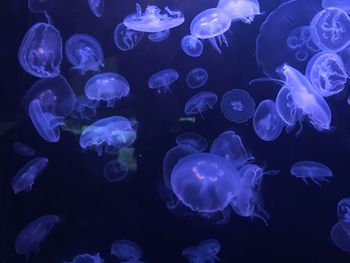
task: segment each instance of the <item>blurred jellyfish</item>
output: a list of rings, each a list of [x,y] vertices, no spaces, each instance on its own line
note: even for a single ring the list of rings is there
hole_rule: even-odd
[[[104,54],[102,48],[100,44],[96,39],[89,35],[85,34],[74,34],[66,41],[65,48],[65,52],[67,60],[73,65],[73,69],[79,70],[82,75],[89,71],[99,71],[104,65]]]
[[[186,79],[187,86],[193,89],[196,89],[205,85],[208,79],[208,74],[206,70],[202,68],[194,68],[188,73]]]
[[[330,234],[332,240],[337,247],[347,252],[350,252],[350,236],[344,229],[341,223],[339,222],[332,227]]]
[[[220,242],[214,239],[210,239],[203,241],[198,245],[193,247],[189,247],[183,250],[182,253],[183,256],[187,257],[190,263],[213,263],[222,261],[217,257],[217,254],[221,251],[221,247]]]
[[[341,199],[338,203],[337,209],[338,219],[339,221],[342,225],[347,234],[350,235],[350,199],[349,197]]]
[[[56,0],[28,0],[28,7],[31,12],[36,13],[44,13],[50,11],[53,6],[54,5]]]
[[[298,162],[297,162],[292,166],[290,171],[292,175],[298,178],[300,178],[307,184],[308,184],[307,179],[309,179],[313,182],[319,186],[321,186],[320,182],[329,182],[329,178],[333,176],[333,174],[331,170],[325,165],[319,162],[311,161],[300,161]]]
[[[66,262],[63,263],[104,263],[104,262],[103,258],[101,258],[99,253],[95,254],[97,255],[85,254],[81,254],[74,257],[72,261]]]
[[[142,250],[139,245],[132,241],[128,240],[117,240],[112,243],[110,251],[110,254],[116,257],[122,262],[128,262],[133,263],[131,262],[140,263],[143,261],[139,261],[143,254]]]
[[[168,29],[163,31],[162,31],[149,34],[148,37],[148,39],[152,42],[161,42],[165,40],[169,37],[170,33],[170,30]]]
[[[89,120],[94,117],[96,116],[96,109],[99,105],[99,101],[93,100],[80,96],[77,96],[74,105],[74,110],[72,115],[80,119],[84,119]]]
[[[176,137],[176,142],[178,146],[182,145],[189,146],[200,152],[205,151],[208,146],[207,140],[204,137],[197,133],[193,132],[183,132]]]
[[[212,109],[215,104],[216,104],[218,97],[215,93],[207,91],[205,91],[196,94],[187,101],[185,105],[185,109],[184,110],[187,115],[191,115],[200,114],[203,119],[202,112],[203,112],[209,109]]]
[[[148,87],[151,89],[156,89],[158,93],[165,92],[165,93],[170,92],[171,92],[170,85],[174,82],[179,78],[179,73],[174,69],[166,69],[157,72],[150,77],[148,81]]]
[[[245,23],[250,24],[254,21],[255,16],[261,14],[260,9],[260,5],[258,0],[219,0],[217,8],[222,8],[230,18],[234,21],[240,20]]]
[[[103,15],[104,7],[104,0],[88,0],[88,4],[90,9],[95,16],[97,17],[101,17]]]
[[[137,46],[143,37],[145,33],[138,31],[136,31],[126,27],[123,23],[119,23],[116,27],[114,31],[114,42],[117,47],[121,50],[123,51],[127,51],[132,49]]]
[[[349,14],[350,12],[350,4],[348,0],[322,0],[322,5],[324,9],[331,7],[335,7],[341,9],[342,9]]]
[[[14,151],[22,156],[27,157],[31,157],[35,155],[36,153],[36,151],[28,145],[27,145],[17,141],[13,143],[13,149]]]
[[[203,49],[203,45],[201,41],[197,38],[191,35],[187,35],[183,37],[181,41],[181,47],[184,53],[192,57],[198,57],[202,55]]]
[[[122,162],[121,162],[117,160],[111,160],[104,166],[104,170],[103,172],[105,179],[109,182],[118,182],[122,180],[127,176],[128,172],[128,166]]]
[[[137,161],[135,157],[135,148],[125,147],[118,149],[118,155],[117,159],[120,163],[124,163],[127,167],[129,172],[130,171],[135,172],[137,171]]]

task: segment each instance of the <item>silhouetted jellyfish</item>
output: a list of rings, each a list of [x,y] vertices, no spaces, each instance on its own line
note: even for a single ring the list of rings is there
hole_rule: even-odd
[[[307,179],[309,179],[313,182],[319,186],[321,186],[321,184],[319,183],[325,182],[329,182],[329,177],[332,177],[333,175],[332,171],[325,165],[319,162],[311,161],[301,161],[297,162],[292,166],[290,171],[292,175],[298,178],[301,178],[307,185],[308,183]]]
[[[27,145],[17,141],[13,143],[13,149],[14,151],[22,156],[27,157],[31,157],[35,155],[36,153],[36,152],[33,148],[28,145]]]
[[[132,49],[137,46],[143,37],[145,33],[138,31],[136,31],[126,27],[123,23],[119,23],[116,27],[114,31],[114,42],[117,47],[121,50],[123,51],[127,51]]]
[[[46,215],[36,219],[26,226],[17,236],[15,242],[15,249],[18,254],[27,254],[35,250],[38,250],[40,243],[44,241],[44,240],[54,227],[59,221],[59,217],[56,215]]]
[[[221,249],[221,244],[215,239],[210,239],[203,241],[198,245],[193,247],[189,247],[183,250],[182,253],[183,256],[187,257],[190,263],[213,263],[221,261],[217,256]]]
[[[184,16],[182,12],[178,10],[171,10],[167,7],[163,8],[166,12],[163,12],[163,14],[161,9],[154,5],[150,5],[146,7],[146,8],[143,14],[140,4],[136,4],[136,13],[133,14],[126,17],[123,22],[126,27],[137,31],[148,32],[150,33],[159,32],[176,27],[182,24],[185,20]]]
[[[328,50],[336,52],[340,52],[350,45],[350,18],[347,13],[343,10],[338,8],[330,7],[332,8],[327,8],[321,11],[315,15],[310,24],[311,26],[311,36],[316,46],[323,50]]]
[[[221,53],[219,46],[221,46],[223,42],[227,47],[228,45],[226,38],[224,34],[231,26],[231,21],[230,17],[226,14],[224,10],[220,8],[211,8],[205,10],[197,15],[192,21],[190,27],[191,34],[195,37],[199,39],[209,39],[210,43],[211,43],[215,50]]]
[[[250,24],[254,21],[255,16],[261,14],[260,9],[260,5],[258,0],[219,0],[217,7],[222,8],[233,21],[241,20],[241,21],[245,23]]]
[[[254,116],[255,108],[255,103],[253,99],[249,94],[249,93],[244,90],[240,89],[234,89],[227,92],[223,95],[222,100],[220,106],[225,118],[230,121],[237,123],[243,123],[247,121]]]
[[[50,11],[53,6],[55,2],[55,0],[28,0],[28,7],[31,12],[38,13],[44,13]]]
[[[280,117],[277,111],[275,101],[267,99],[261,102],[258,106],[255,112],[253,119],[253,127],[255,132],[259,138],[265,141],[272,141],[278,138],[281,133],[284,126],[284,122]]]
[[[176,141],[177,145],[184,145],[189,146],[195,149],[200,152],[205,151],[208,146],[207,140],[204,137],[197,133],[193,132],[183,132],[176,137]]]
[[[103,15],[104,9],[104,0],[88,0],[89,7],[93,14],[97,17],[101,17]]]
[[[203,50],[203,46],[202,41],[195,37],[191,35],[187,35],[183,37],[181,41],[181,47],[184,53],[192,57],[198,57],[202,55]]]
[[[128,172],[128,166],[122,162],[121,162],[117,160],[111,160],[104,166],[104,170],[103,172],[105,179],[109,182],[118,182],[122,180],[127,176]]]
[[[334,7],[342,9],[349,14],[350,12],[350,2],[347,0],[322,0],[322,5],[324,9],[331,7]]]
[[[316,54],[309,62],[307,66],[306,72],[306,76],[313,86],[318,93],[325,97],[331,96],[336,94],[342,91],[345,87],[347,80],[348,76],[346,72],[345,67],[340,56],[332,51],[324,51]]]
[[[350,199],[349,197],[341,199],[338,203],[337,210],[338,219],[339,221],[342,225],[347,234],[350,235]]]
[[[332,227],[330,234],[332,240],[337,247],[347,252],[350,252],[350,236],[344,229],[341,223],[339,222]]]
[[[101,155],[103,150],[102,147],[105,143],[106,147],[118,149],[122,147],[126,147],[130,145],[135,141],[136,137],[136,132],[131,123],[127,118],[120,116],[113,116],[98,120],[82,131],[80,138],[80,144],[81,148],[85,149],[89,147],[94,147],[99,155]]]
[[[165,40],[169,37],[170,33],[170,30],[168,29],[163,31],[162,31],[149,34],[148,37],[149,40],[153,42],[161,42]]]
[[[132,263],[133,262],[137,263],[139,262],[141,263],[143,261],[137,261],[142,257],[143,253],[142,250],[139,245],[132,241],[128,240],[117,240],[112,243],[110,251],[110,254],[117,257],[122,262],[128,262]]]
[[[73,116],[81,119],[85,119],[89,120],[94,117],[96,116],[96,109],[99,105],[100,102],[95,100],[91,100],[87,98],[81,96],[77,96],[75,101],[74,106]]]
[[[196,94],[187,101],[185,105],[185,109],[184,110],[187,115],[191,115],[200,114],[203,118],[202,113],[203,112],[209,109],[212,109],[213,107],[216,103],[218,99],[218,97],[215,93],[207,91],[205,91]]]
[[[104,262],[103,258],[101,258],[99,253],[95,254],[97,255],[85,254],[81,254],[74,257],[72,261],[66,262],[63,263],[104,263]]]
[[[74,34],[66,41],[65,48],[65,52],[67,60],[73,65],[73,69],[79,70],[82,75],[89,71],[99,71],[104,65],[104,55],[103,50],[100,44],[96,39],[89,35],[85,34]]]
[[[187,74],[186,81],[187,84],[189,88],[195,89],[201,87],[206,84],[206,83],[208,79],[208,74],[206,70],[202,68],[194,68]]]
[[[174,69],[166,69],[157,72],[150,77],[148,81],[148,85],[150,89],[156,89],[158,93],[165,92],[165,93],[170,92],[171,92],[170,85],[174,82],[179,78],[179,72]]]
[[[88,80],[85,85],[84,89],[86,97],[93,100],[103,101],[107,101],[107,107],[111,107],[113,108],[116,101],[117,100],[128,95],[129,94],[130,88],[128,81],[121,75],[116,73],[110,72],[98,74]]]

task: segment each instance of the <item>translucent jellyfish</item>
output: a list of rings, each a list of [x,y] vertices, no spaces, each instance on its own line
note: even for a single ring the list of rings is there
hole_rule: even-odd
[[[65,48],[65,52],[67,60],[73,65],[73,69],[79,70],[82,75],[89,71],[99,71],[104,65],[104,55],[103,50],[100,44],[96,39],[89,35],[85,34],[74,34],[66,41]]]
[[[167,11],[162,13],[161,9],[154,5],[150,5],[146,7],[146,8],[143,14],[140,4],[136,4],[136,13],[133,14],[126,17],[123,22],[126,27],[137,31],[148,32],[150,33],[159,32],[176,27],[182,24],[185,20],[184,16],[182,12],[178,10],[171,10],[167,7],[163,8]]]
[[[212,109],[213,107],[216,103],[218,99],[218,97],[215,93],[207,91],[205,91],[196,94],[187,101],[185,105],[185,112],[187,115],[191,115],[200,114],[203,118],[202,113],[203,112],[209,109]]]
[[[124,163],[117,160],[111,160],[104,166],[104,170],[103,172],[105,179],[109,182],[118,182],[122,180],[127,176],[128,172],[128,166]]]
[[[44,240],[54,227],[59,221],[59,217],[56,215],[46,215],[36,219],[26,226],[17,236],[15,242],[15,249],[18,254],[27,254],[35,250],[38,250],[40,243],[44,241]]]
[[[194,68],[187,74],[186,81],[187,84],[189,88],[195,89],[199,88],[206,84],[206,83],[208,79],[208,74],[206,70],[202,68]]]
[[[96,110],[100,103],[100,102],[95,100],[91,100],[87,98],[81,96],[77,96],[75,101],[74,108],[73,116],[81,119],[85,119],[89,120],[94,117],[96,116]]]
[[[25,71],[32,75],[40,78],[55,77],[60,74],[60,67],[62,59],[62,39],[60,33],[53,25],[46,23],[36,23],[26,32],[18,52],[18,59],[21,66]]]
[[[218,240],[213,239],[209,239],[202,242],[198,245],[193,247],[189,247],[183,250],[182,253],[183,256],[187,257],[190,263],[213,263],[222,261],[217,257],[217,255],[221,249],[221,245]]]
[[[313,86],[318,93],[325,97],[331,96],[336,94],[342,91],[345,87],[347,80],[348,76],[346,72],[345,67],[340,56],[332,51],[324,51],[316,54],[309,62],[306,71],[306,76]]]
[[[118,149],[122,147],[126,147],[132,144],[136,139],[136,131],[133,127],[132,123],[126,118],[121,116],[112,116],[97,121],[84,129],[80,137],[80,146],[84,149],[94,146],[98,154],[101,155],[103,150],[102,147],[104,143],[106,147]]]
[[[171,176],[171,185],[174,192],[177,197],[182,203],[190,208],[194,211],[200,212],[211,213],[221,211],[230,203],[232,198],[236,195],[239,189],[240,180],[238,172],[231,162],[228,161],[224,158],[212,153],[194,153],[179,160],[173,169]]]
[[[137,46],[143,37],[145,33],[138,31],[136,31],[126,27],[123,23],[119,23],[116,27],[114,31],[114,42],[117,47],[121,50],[123,51],[127,51],[132,49]]]
[[[139,245],[132,241],[128,240],[117,240],[112,243],[110,251],[110,254],[119,258],[121,262],[143,262],[141,261],[137,261],[142,257],[143,253],[142,250],[139,246]]]
[[[237,123],[243,123],[247,121],[254,116],[255,108],[255,103],[253,99],[249,94],[249,93],[244,90],[240,89],[234,89],[227,92],[223,95],[222,100],[220,106],[225,118],[230,121]]]
[[[253,127],[255,132],[259,138],[265,141],[272,141],[278,138],[281,133],[284,126],[284,122],[280,117],[277,111],[275,102],[268,99],[261,102],[258,106],[255,112],[253,120]]]
[[[210,8],[198,14],[192,21],[190,27],[191,34],[195,37],[199,39],[208,39],[214,48],[216,50],[221,53],[219,46],[221,46],[223,42],[227,47],[228,45],[226,38],[224,34],[231,26],[231,21],[230,17],[226,14],[224,10],[220,8]]]
[[[195,149],[200,152],[205,151],[208,146],[207,140],[204,137],[197,133],[193,132],[183,132],[176,137],[176,141],[177,145],[184,145],[189,146]]]
[[[104,0],[88,0],[89,7],[93,14],[97,17],[101,17],[103,15],[104,7]]]
[[[324,9],[331,7],[334,7],[339,8],[343,10],[349,14],[350,12],[350,4],[348,0],[322,0],[322,5]]]
[[[20,142],[14,142],[13,145],[13,149],[14,151],[22,156],[27,157],[31,157],[35,155],[36,153],[36,152],[33,148],[28,145],[24,144]]]
[[[28,0],[28,7],[31,12],[38,13],[44,13],[50,11],[51,9],[54,5],[56,0]]]
[[[116,73],[110,72],[98,74],[91,78],[86,82],[84,90],[86,97],[92,100],[105,101],[107,102],[107,107],[114,107],[115,102],[123,97],[127,96],[129,94],[130,88],[128,81],[121,75]]]
[[[330,7],[332,8],[327,8],[321,11],[315,15],[310,24],[311,26],[311,36],[316,46],[323,50],[328,50],[336,52],[340,52],[350,45],[350,18],[346,12],[342,9],[336,8]]]
[[[97,255],[85,254],[81,254],[74,257],[72,261],[66,262],[63,263],[104,263],[104,262],[103,258],[101,258],[99,253],[95,254]]]
[[[350,198],[347,198],[349,197],[341,199],[338,203],[337,209],[338,219],[339,221],[342,225],[347,234],[350,235]]]
[[[241,21],[245,23],[250,24],[254,21],[255,16],[261,14],[260,9],[260,5],[258,0],[219,0],[218,6],[216,7],[221,8],[222,8],[233,21],[241,20]]]
[[[183,37],[181,41],[181,47],[184,53],[192,57],[198,57],[202,55],[203,50],[203,46],[202,41],[195,37],[191,35],[187,35]]]
[[[179,73],[174,69],[166,69],[157,72],[150,77],[148,81],[148,85],[150,89],[156,89],[158,93],[165,92],[165,93],[170,92],[171,92],[170,85],[176,81],[179,77]]]
[[[307,184],[308,184],[307,179],[309,179],[316,184],[320,186],[322,182],[329,182],[329,178],[333,176],[333,174],[331,170],[325,165],[319,162],[311,161],[299,161],[292,166],[290,171],[292,175],[298,178],[300,178]]]
[[[163,31],[162,31],[149,34],[148,37],[148,39],[152,42],[161,42],[165,40],[169,37],[170,33],[170,30],[168,29]]]
[[[341,223],[339,222],[332,227],[330,234],[332,240],[337,247],[347,252],[350,252],[350,236],[344,229]]]

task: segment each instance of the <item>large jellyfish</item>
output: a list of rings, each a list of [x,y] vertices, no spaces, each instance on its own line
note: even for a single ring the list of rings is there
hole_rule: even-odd
[[[54,5],[56,0],[28,0],[28,7],[31,12],[38,13],[44,13],[50,11],[51,9]]]
[[[183,37],[181,41],[181,47],[184,53],[192,57],[198,57],[202,55],[203,50],[203,46],[202,41],[195,37],[191,35],[187,35]]]
[[[117,240],[112,243],[110,251],[110,254],[117,257],[121,262],[128,262],[132,263],[133,262],[137,263],[141,263],[140,258],[141,258],[143,254],[142,250],[138,244],[132,241],[128,240]]]
[[[81,254],[74,257],[72,261],[66,262],[66,261],[63,263],[104,263],[104,262],[103,258],[101,258],[99,253],[95,254],[97,255],[85,254]]]
[[[201,87],[206,84],[206,83],[208,79],[208,74],[206,70],[202,68],[194,68],[187,74],[186,78],[186,82],[189,88],[196,89]]]
[[[166,93],[171,92],[170,85],[176,81],[179,77],[179,72],[174,69],[166,69],[159,71],[154,74],[149,78],[148,83],[148,87],[151,89],[156,89],[158,93],[161,93],[162,91]]]
[[[307,184],[308,184],[307,179],[309,179],[313,182],[319,186],[321,186],[320,182],[329,182],[329,178],[333,176],[333,172],[325,165],[319,162],[313,161],[299,161],[299,162],[294,163],[290,170],[291,174],[295,177],[300,178]]]
[[[210,239],[203,241],[198,245],[193,247],[189,247],[183,250],[182,253],[183,256],[187,257],[190,263],[213,263],[222,261],[217,257],[217,255],[221,249],[221,245],[218,240],[213,239]]]
[[[255,16],[261,14],[260,9],[260,5],[258,0],[219,0],[217,7],[222,8],[233,21],[241,20],[241,21],[245,23],[250,24],[254,21]]]
[[[342,9],[349,14],[350,12],[350,2],[347,0],[322,0],[322,5],[325,9],[330,7],[334,7]]]
[[[148,38],[151,42],[155,42],[155,43],[164,41],[165,40],[169,37],[170,33],[170,30],[168,29],[163,31],[162,31],[149,34],[148,37]]]
[[[330,236],[335,245],[339,248],[347,252],[350,252],[350,235],[346,232],[341,223],[342,222],[337,222],[332,228],[330,234]]]
[[[197,133],[193,132],[183,132],[176,137],[176,143],[179,145],[184,145],[189,146],[195,149],[200,152],[205,151],[208,146],[207,140],[204,137]]]
[[[203,112],[209,109],[212,109],[213,107],[216,103],[218,99],[218,97],[215,93],[207,91],[205,91],[196,94],[187,101],[185,105],[185,109],[184,110],[187,115],[191,115],[200,114],[203,118],[202,113]]]
[[[24,144],[20,142],[17,141],[13,143],[13,149],[14,151],[22,156],[27,157],[31,157],[35,155],[36,153],[35,149],[34,149],[28,145]]]
[[[105,178],[108,182],[117,182],[121,181],[127,176],[128,172],[128,167],[125,163],[118,161],[120,160],[114,160],[114,159],[110,161],[104,166],[103,174]]]
[[[88,0],[88,4],[90,9],[95,16],[97,17],[101,17],[103,15],[104,7],[104,0]]]
[[[349,197],[341,199],[338,203],[337,209],[338,219],[339,221],[342,225],[347,234],[350,235],[350,199]]]
[[[119,23],[116,27],[114,31],[114,42],[117,47],[121,50],[123,51],[127,51],[132,49],[137,46],[143,37],[145,33],[138,31],[136,31],[126,27],[123,23]]]

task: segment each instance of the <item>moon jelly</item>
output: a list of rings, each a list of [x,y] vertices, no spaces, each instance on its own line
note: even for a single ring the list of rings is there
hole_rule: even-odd
[[[66,263],[100,263],[104,263],[104,260],[101,258],[99,253],[95,254],[97,255],[85,254],[83,254],[75,256],[72,261],[67,262],[63,262]]]
[[[128,240],[117,240],[112,243],[110,251],[111,255],[113,255],[120,259],[121,262],[142,262],[140,261],[136,261],[141,258],[143,254],[142,250],[139,246],[139,245],[132,241]]]
[[[207,147],[208,145],[207,141],[204,137],[197,133],[193,132],[183,132],[176,137],[176,141],[177,145],[184,145],[189,146],[195,149],[200,152],[204,151]]]
[[[123,51],[127,51],[132,49],[137,46],[143,37],[145,33],[138,31],[136,31],[126,27],[123,23],[119,23],[116,27],[114,31],[114,42],[117,47],[121,50]]]
[[[99,105],[99,101],[89,99],[84,97],[79,96],[75,98],[77,99],[76,100],[74,105],[74,109],[73,116],[78,118],[83,119],[89,120],[95,116],[96,116],[96,109]]]
[[[333,176],[333,174],[331,170],[325,165],[321,163],[313,161],[299,161],[292,166],[290,171],[292,175],[298,178],[300,178],[307,184],[308,184],[307,179],[309,179],[316,184],[320,186],[321,186],[320,182],[329,182],[328,178]]]
[[[89,7],[93,14],[97,17],[101,17],[103,13],[104,9],[104,0],[88,0]]]
[[[350,236],[344,229],[341,223],[339,222],[332,227],[330,234],[332,240],[337,247],[345,251],[350,252]]]
[[[338,202],[337,211],[339,221],[342,225],[347,234],[350,235],[350,198],[344,198]]]
[[[205,85],[208,79],[208,74],[206,70],[202,68],[194,68],[188,73],[186,79],[187,86],[193,89],[196,89]]]
[[[218,97],[215,93],[207,91],[205,91],[196,94],[187,101],[185,105],[185,109],[184,110],[187,115],[191,115],[200,114],[203,118],[202,113],[203,112],[209,109],[212,109],[213,107],[216,103],[218,99]]]
[[[203,50],[203,46],[202,41],[195,37],[191,35],[187,35],[183,37],[181,41],[181,47],[184,53],[192,57],[198,57],[202,55]]]
[[[163,31],[153,33],[148,35],[148,39],[153,42],[161,42],[168,38],[170,34],[170,30],[168,29]]]
[[[148,81],[148,85],[150,89],[156,89],[158,93],[165,92],[165,93],[170,92],[171,92],[170,85],[174,82],[179,78],[179,73],[174,69],[166,69],[157,72],[150,77]]]
[[[53,6],[55,2],[55,0],[28,0],[28,7],[31,12],[38,13],[44,13],[50,11]]]
[[[36,153],[36,151],[34,149],[27,145],[20,142],[14,142],[13,144],[13,148],[15,152],[25,157],[31,157],[35,155]]]
[[[348,0],[322,0],[322,5],[324,9],[331,7],[335,7],[343,10],[349,14],[350,12],[350,4]]]
[[[221,245],[220,245],[219,241],[218,241],[214,239],[210,239],[203,241],[198,245],[193,247],[189,247],[183,250],[182,253],[183,256],[187,257],[190,263],[205,263],[203,262],[212,263],[219,262],[221,261],[217,256],[221,249]]]
[[[261,14],[260,11],[260,5],[258,1],[259,0],[219,0],[218,6],[216,7],[221,8],[222,8],[233,21],[241,20],[241,21],[245,23],[250,24],[254,21],[255,16]]]
[[[122,162],[121,162],[117,160],[111,160],[105,165],[103,173],[105,178],[108,182],[118,182],[122,180],[127,176],[128,172],[128,166]]]

